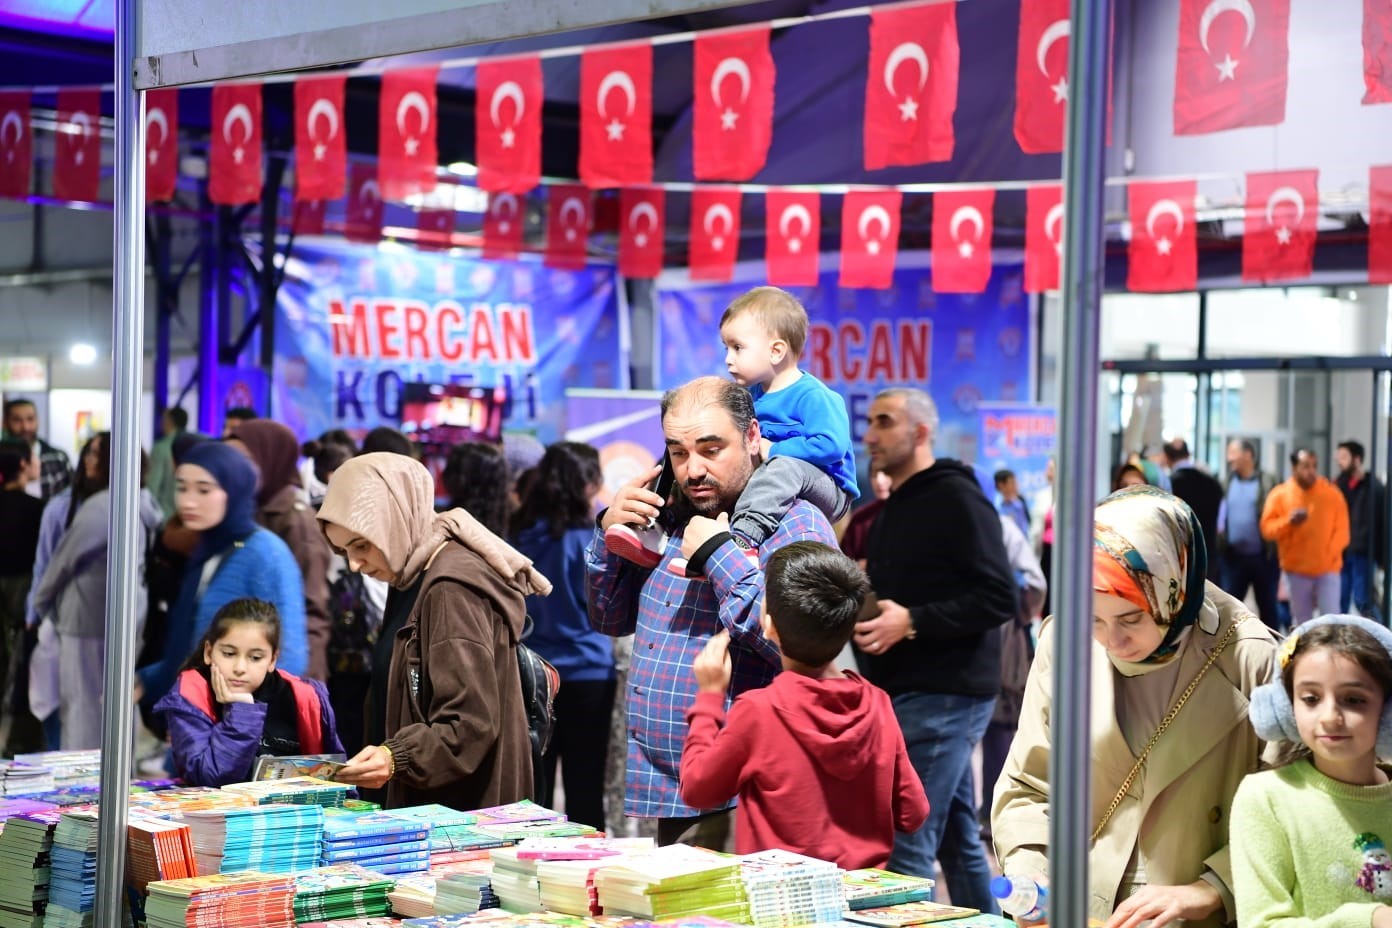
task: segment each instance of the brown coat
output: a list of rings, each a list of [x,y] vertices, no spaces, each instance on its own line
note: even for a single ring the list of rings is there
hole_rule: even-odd
[[[388,680],[386,715],[386,746],[392,751],[397,771],[388,784],[387,808],[434,803],[465,811],[530,798],[533,792],[531,746],[523,704],[516,652],[525,616],[525,598],[475,553],[451,539],[426,569],[412,612],[396,637]]]
[[[331,558],[331,551],[321,531],[312,508],[300,500],[297,487],[287,485],[274,495],[256,514],[257,522],[282,539],[290,549],[303,577],[309,665],[304,676],[326,682],[329,676],[328,651],[330,631],[328,570]]]
[[[1263,746],[1247,718],[1248,696],[1269,676],[1277,643],[1271,632],[1236,600],[1209,582],[1204,610],[1180,649],[1175,698],[1194,677],[1235,620],[1243,620],[1235,637],[1200,683],[1171,728],[1162,735],[1137,781],[1093,846],[1090,856],[1090,917],[1106,921],[1120,901],[1121,880],[1135,849],[1146,861],[1148,882],[1157,885],[1182,885],[1204,878],[1218,889],[1226,905],[1201,925],[1220,925],[1235,920],[1228,849],[1228,819],[1232,798],[1243,776],[1258,769]],[[995,792],[992,813],[993,836],[1002,868],[1010,874],[1047,873],[1048,815],[1054,634],[1051,619],[1042,627],[1016,736]],[[1098,822],[1136,760],[1117,722],[1114,689],[1127,683],[1110,665],[1103,648],[1092,646],[1092,822]]]

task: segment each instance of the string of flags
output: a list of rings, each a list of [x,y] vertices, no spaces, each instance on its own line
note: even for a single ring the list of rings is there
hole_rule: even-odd
[[[579,185],[548,185],[547,261],[566,267],[585,261],[593,189],[620,188],[619,266],[630,277],[654,277],[662,268],[666,190],[653,185],[651,40],[581,48]],[[376,166],[348,161],[344,106],[346,73],[298,77],[294,82],[295,226],[306,233],[323,227],[324,201],[346,197],[345,234],[356,241],[380,239],[383,201],[401,201],[436,188],[439,66],[386,70],[381,77]],[[693,176],[689,268],[697,279],[728,279],[739,239],[742,191],[719,183],[747,181],[763,169],[772,139],[776,66],[770,49],[771,24],[693,34]],[[955,2],[931,2],[871,7],[863,131],[866,169],[940,162],[953,158],[959,55]],[[1285,121],[1290,0],[1181,0],[1173,111],[1175,133],[1187,136]],[[475,128],[478,187],[490,194],[483,232],[485,254],[502,257],[521,250],[523,196],[541,184],[543,78],[540,55],[478,60]],[[1319,206],[1315,171],[1248,174],[1243,253],[1243,279],[1262,282],[1297,279],[1310,274]],[[1068,0],[1021,0],[1016,75],[1015,140],[1028,153],[1061,152],[1067,86]],[[1193,290],[1197,280],[1196,184],[1130,183],[1130,288],[1139,291]],[[263,149],[261,83],[224,83],[213,86],[207,193],[214,204],[256,203],[261,197]],[[934,287],[941,292],[980,292],[989,276],[994,188],[935,192],[932,234]],[[888,287],[897,247],[903,191],[887,188],[849,190],[842,209],[842,286]],[[100,178],[100,88],[60,89],[53,178],[55,197],[95,202]],[[767,190],[767,258],[770,280],[790,285],[816,281],[821,197],[815,189]],[[1056,288],[1064,213],[1060,186],[1044,184],[1027,192],[1026,285],[1032,292]],[[178,90],[164,89],[147,94],[147,200],[171,199],[178,177]],[[0,91],[0,197],[26,197],[32,184],[31,92]],[[1392,4],[1364,0],[1364,104],[1392,102]],[[1370,169],[1370,282],[1392,281],[1392,166]],[[454,228],[452,209],[418,210],[421,244],[445,246]]]

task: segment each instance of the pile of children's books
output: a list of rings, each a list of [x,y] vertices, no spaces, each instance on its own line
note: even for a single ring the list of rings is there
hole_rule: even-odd
[[[979,915],[979,909],[955,906],[925,900],[880,907],[860,909],[848,912],[844,916],[847,922],[879,928],[897,928],[965,918]],[[954,921],[955,928],[966,928],[966,926],[957,926]],[[985,916],[988,920],[997,917]]]
[[[10,818],[0,836],[0,928],[27,928],[40,926],[48,897],[50,873],[50,858],[53,831],[62,815],[56,809],[29,813]]]
[[[741,873],[745,886],[752,924],[758,928],[792,928],[796,926],[838,921],[845,906],[840,869],[836,864],[782,850],[770,850],[743,856],[740,860]]]
[[[382,812],[356,813],[341,809],[325,809],[321,861],[327,865],[350,862],[383,874],[393,875],[424,871],[430,867],[431,827],[427,822]]]
[[[195,854],[189,829],[186,824],[156,818],[138,809],[132,809],[127,828],[127,883],[139,893],[143,893],[150,881],[182,879],[197,875]]]
[[[30,796],[53,790],[55,785],[53,771],[48,768],[13,762],[4,762],[0,767],[0,794],[7,797],[22,796]]]
[[[309,804],[327,807],[342,807],[347,799],[349,785],[306,776],[300,776],[281,779],[256,781],[226,785],[226,791],[249,796],[259,804]]]
[[[395,885],[391,878],[353,864],[339,864],[302,872],[295,875],[294,913],[297,921],[307,921],[389,915],[391,910],[387,895]]]
[[[185,812],[182,817],[189,826],[199,874],[224,874],[247,870],[257,870],[274,873],[285,873],[314,868],[320,860],[324,812],[319,805],[263,805],[249,808],[216,809]]]
[[[87,750],[42,752],[15,755],[14,763],[51,770],[53,778],[53,789],[64,789],[72,787],[98,787],[100,780],[101,753],[99,749]]]
[[[397,877],[395,886],[387,895],[393,914],[404,917],[422,917],[436,914],[437,883],[444,875],[429,871],[420,873],[405,874]]]
[[[51,870],[48,904],[45,915],[45,928],[89,928],[94,916],[97,847],[98,837],[98,817],[95,811],[64,812],[53,832],[51,855]]]
[[[437,877],[431,913],[418,914],[468,914],[501,907],[501,901],[492,889],[491,878],[492,860],[477,860],[452,865]],[[400,911],[404,914],[417,914]]]
[[[476,829],[479,813],[452,810],[437,803],[390,810],[392,816],[430,826],[430,867],[434,867],[487,857],[490,849],[505,846],[511,842],[499,837],[482,833]]]
[[[645,855],[629,856],[599,868],[595,874],[598,901],[605,915],[630,915],[662,920],[703,914],[743,924],[749,924],[749,907],[739,859],[683,845],[673,845]]]
[[[854,910],[889,906],[932,899],[935,882],[930,879],[899,874],[885,870],[869,868],[842,872],[843,891],[848,909]]]
[[[144,911],[147,928],[194,928],[198,926],[217,926],[221,928],[292,928],[296,923],[293,909],[294,883],[293,877],[254,871],[150,882]]]

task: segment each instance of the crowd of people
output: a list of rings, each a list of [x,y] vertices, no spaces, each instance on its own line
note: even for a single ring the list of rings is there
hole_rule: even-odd
[[[612,490],[603,509],[599,452],[577,441],[543,446],[524,435],[454,447],[436,477],[400,432],[328,433],[302,447],[285,425],[233,409],[220,440],[191,434],[181,410],[168,411],[143,489],[145,638],[134,695],[150,728],[168,740],[170,773],[209,786],[248,778],[259,756],[342,752],[337,778],[392,806],[433,803],[465,810],[532,798],[602,829],[624,816],[650,822],[660,844],[695,842],[745,852],[778,846],[858,867],[943,878],[952,903],[998,912],[993,874],[1048,883],[1053,622],[1047,588],[1055,531],[1050,493],[1023,498],[1015,473],[986,474],[934,452],[939,415],[927,391],[893,387],[872,399],[863,437],[871,474],[863,506],[845,403],[798,364],[807,339],[807,313],[789,293],[761,286],[733,301],[719,323],[730,378],[703,377],[667,392],[660,403],[663,461]],[[1383,560],[1383,492],[1356,440],[1339,444],[1337,481],[1322,478],[1312,449],[1295,449],[1285,483],[1260,470],[1254,444],[1234,440],[1225,482],[1196,466],[1183,439],[1172,440],[1159,461],[1139,454],[1117,468],[1114,491],[1096,507],[1093,572],[1091,915],[1111,928],[1190,923],[1392,925],[1388,770],[1377,763],[1392,747],[1392,635],[1382,626],[1372,587]],[[0,679],[8,749],[99,747],[109,436],[92,437],[76,470],[40,440],[33,404],[6,404],[0,474]],[[606,789],[610,754],[623,755],[622,809]]]

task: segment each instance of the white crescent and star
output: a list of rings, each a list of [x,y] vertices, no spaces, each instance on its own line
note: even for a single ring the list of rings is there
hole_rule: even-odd
[[[900,65],[908,60],[918,64],[919,76],[917,91],[921,91],[926,84],[929,73],[929,62],[926,52],[918,43],[906,42],[898,45],[891,52],[885,62],[883,76],[886,89],[891,98],[895,97],[894,78]],[[902,121],[916,120],[919,102],[914,95],[908,95],[898,104]]]
[[[734,227],[734,216],[731,207],[724,203],[714,203],[707,207],[703,217],[703,227],[706,233],[711,236],[711,246],[718,251],[723,250],[724,236],[732,231]],[[722,231],[716,232],[714,228],[718,220],[722,224]]]
[[[516,217],[519,210],[517,199],[514,194],[504,192],[493,197],[490,202],[489,211],[498,221],[499,231],[506,235],[510,229],[510,222],[509,217]]]
[[[599,115],[603,118],[608,116],[606,99],[609,93],[616,88],[620,89],[626,97],[625,119],[633,114],[637,101],[637,90],[631,76],[623,70],[616,70],[608,73],[601,81],[596,92],[596,103]],[[625,124],[616,117],[605,126],[609,141],[622,141]]]
[[[740,105],[746,102],[752,86],[752,76],[748,65],[743,59],[736,57],[728,57],[721,60],[713,71],[710,84],[711,96],[718,107],[724,107],[721,113],[722,131],[731,131],[735,129],[739,113],[722,102],[720,90],[722,81],[728,76],[733,75],[738,78],[740,85]]]
[[[12,110],[6,112],[0,120],[0,144],[5,144],[5,139],[10,127],[14,127],[15,135],[13,144],[17,145],[24,137],[24,124],[18,112]]]
[[[308,112],[306,119],[306,127],[311,138],[315,140],[314,151],[315,160],[323,160],[328,148],[315,132],[316,122],[321,116],[329,122],[329,131],[327,139],[331,140],[337,136],[339,129],[339,116],[338,111],[333,102],[325,98],[320,98],[313,103]]]
[[[517,82],[509,80],[498,85],[491,96],[490,103],[490,118],[494,127],[500,129],[501,142],[504,148],[512,148],[515,143],[515,131],[513,127],[523,118],[526,105],[524,92]],[[506,100],[511,100],[516,108],[512,123],[504,129],[500,117],[500,107]]]
[[[153,107],[146,112],[148,162],[152,165],[158,163],[159,148],[168,138],[168,123],[166,115],[160,107]],[[155,133],[151,131],[155,127],[159,127],[158,141],[155,140]],[[0,132],[0,138],[3,138],[3,132]]]
[[[1061,253],[1062,243],[1061,239],[1062,231],[1062,223],[1064,216],[1064,208],[1061,202],[1048,209],[1044,223],[1044,231],[1046,238],[1055,244],[1056,250]],[[1058,231],[1050,231],[1056,227]]]
[[[974,225],[976,230],[972,240],[979,242],[984,232],[985,221],[981,211],[974,206],[966,205],[958,208],[953,214],[949,223],[949,234],[953,241],[958,243],[960,253],[962,257],[971,257],[974,251],[973,241],[964,241],[960,239],[959,234],[960,228],[963,224],[970,223]]]
[[[873,204],[863,209],[858,220],[857,227],[859,235],[865,243],[867,251],[873,255],[878,254],[882,245],[882,241],[889,233],[892,226],[892,222],[889,212],[885,207],[878,204]],[[873,223],[879,223],[882,228],[882,235],[871,239],[868,234],[869,227]]]
[[[1300,192],[1291,186],[1283,186],[1276,189],[1267,200],[1266,209],[1266,217],[1268,225],[1274,227],[1278,243],[1284,245],[1289,244],[1292,235],[1289,225],[1283,224],[1277,227],[1274,215],[1275,208],[1283,202],[1292,204],[1296,209],[1296,214],[1293,225],[1299,225],[1303,218],[1306,204]]]
[[[71,134],[74,138],[72,144],[78,146],[74,154],[74,162],[79,165],[83,163],[85,152],[83,147],[92,133],[91,116],[84,111],[76,111],[69,118],[70,126],[78,127],[80,131]]]
[[[254,132],[253,120],[249,107],[244,103],[238,103],[230,107],[224,117],[222,128],[222,135],[227,142],[234,145],[233,153],[235,162],[241,163],[244,156],[244,144],[249,142]],[[241,144],[234,142],[231,133],[232,126],[240,123],[245,127]]]
[[[380,203],[380,189],[376,180],[369,179],[363,183],[359,189],[357,198],[360,203],[366,203],[371,200],[376,203]]]
[[[1200,16],[1199,37],[1203,50],[1211,56],[1208,33],[1216,17],[1225,12],[1235,12],[1242,16],[1245,22],[1246,30],[1242,49],[1246,50],[1254,37],[1256,25],[1256,13],[1249,0],[1210,0]],[[1235,71],[1240,62],[1232,57],[1231,53],[1226,53],[1223,61],[1214,63],[1219,74],[1218,81],[1236,80]]]
[[[405,119],[408,112],[415,110],[419,115],[420,123],[419,134],[424,135],[430,128],[430,105],[420,92],[412,90],[403,95],[397,106],[395,117],[399,135],[403,138],[405,151],[409,155],[415,155],[419,145],[419,138],[414,135],[408,135],[405,126]]]
[[[628,218],[628,228],[635,232],[634,241],[640,247],[645,247],[648,240],[648,233],[639,228],[639,220],[645,217],[648,219],[650,229],[655,230],[659,222],[656,208],[653,203],[645,201],[637,204],[631,209]]]
[[[568,241],[573,241],[577,235],[576,227],[586,222],[586,209],[584,204],[579,198],[571,196],[566,198],[562,203],[559,213],[560,222],[565,227],[565,236]],[[573,212],[576,218],[573,223],[567,223],[567,216]]]
[[[1172,199],[1165,198],[1155,201],[1148,211],[1145,222],[1146,233],[1155,242],[1158,253],[1162,255],[1170,255],[1173,243],[1169,236],[1157,236],[1154,227],[1156,221],[1166,215],[1173,217],[1175,225],[1172,235],[1177,238],[1181,233],[1184,227],[1184,214],[1178,203]]]
[[[778,229],[787,242],[788,250],[793,253],[801,252],[802,238],[810,233],[812,226],[812,221],[810,210],[804,205],[800,203],[794,203],[786,206],[779,218]],[[790,228],[795,221],[802,227],[797,235],[790,235]]]
[[[1038,68],[1047,80],[1050,76],[1046,63],[1046,57],[1053,44],[1069,37],[1070,33],[1070,25],[1068,19],[1059,19],[1050,24],[1042,33],[1037,46],[1036,53]],[[1052,85],[1056,103],[1063,103],[1067,98],[1067,77],[1066,72],[1056,84]]]

